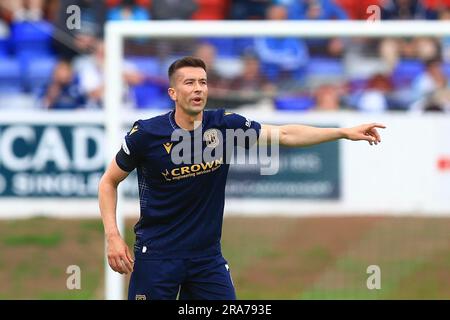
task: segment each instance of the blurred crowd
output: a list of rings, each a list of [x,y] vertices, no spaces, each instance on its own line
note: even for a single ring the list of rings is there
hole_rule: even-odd
[[[374,38],[337,38],[315,39],[259,37],[255,38],[148,39],[144,38],[127,39],[122,73],[126,86],[124,102],[129,108],[170,108],[172,104],[167,95],[167,67],[174,59],[184,55],[194,55],[203,58],[208,67],[209,107],[237,108],[246,106],[274,108],[280,110],[358,110],[364,112],[382,112],[388,110],[450,112],[450,37]],[[450,24],[450,0],[102,0],[0,0],[0,108],[19,109],[34,108],[51,109],[101,109],[103,102],[105,50],[103,40],[104,24],[110,20],[317,20],[364,20],[378,17],[382,20],[443,20]]]

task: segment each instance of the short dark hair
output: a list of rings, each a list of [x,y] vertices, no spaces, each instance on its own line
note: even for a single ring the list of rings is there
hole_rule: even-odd
[[[203,60],[202,59],[191,56],[186,56],[175,61],[171,64],[168,70],[168,74],[169,80],[172,84],[172,78],[175,72],[179,69],[185,67],[198,67],[204,69],[206,73],[206,66]]]

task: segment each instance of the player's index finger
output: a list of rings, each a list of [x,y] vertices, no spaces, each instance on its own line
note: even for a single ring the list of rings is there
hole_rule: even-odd
[[[386,126],[382,124],[378,123],[373,123],[369,126],[372,128],[384,128],[382,129],[386,128]]]

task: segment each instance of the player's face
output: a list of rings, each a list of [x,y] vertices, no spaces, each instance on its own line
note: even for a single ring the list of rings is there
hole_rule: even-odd
[[[205,107],[207,99],[208,91],[206,73],[204,69],[196,67],[184,67],[177,70],[175,76],[174,74],[175,79],[173,87],[169,88],[169,96],[177,103],[175,104],[188,114],[192,115],[196,115],[203,111]]]

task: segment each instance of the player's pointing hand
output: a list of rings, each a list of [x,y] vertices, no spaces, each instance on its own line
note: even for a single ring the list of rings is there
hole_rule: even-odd
[[[371,145],[380,143],[381,139],[379,134],[376,128],[387,128],[383,125],[378,123],[372,123],[370,124],[365,124],[350,128],[344,128],[344,134],[345,138],[353,141],[364,140],[368,141]]]

